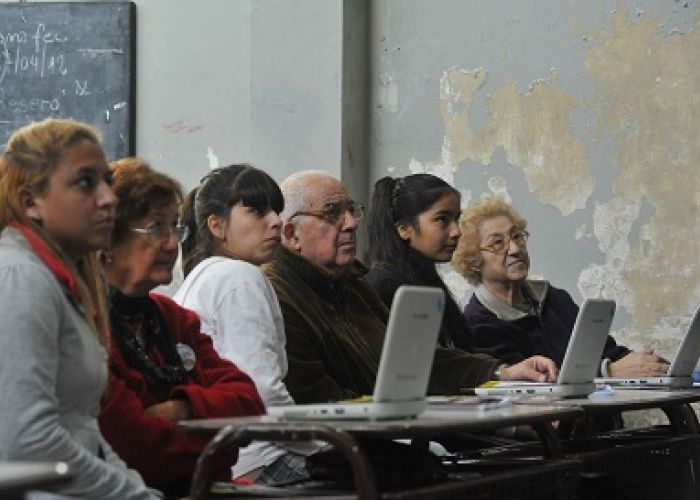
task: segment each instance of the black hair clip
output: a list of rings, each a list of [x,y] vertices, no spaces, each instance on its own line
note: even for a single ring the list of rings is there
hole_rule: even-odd
[[[221,168],[217,166],[217,168],[211,170],[201,178],[199,182],[199,183],[201,187],[204,183],[209,181],[215,177],[221,172]]]

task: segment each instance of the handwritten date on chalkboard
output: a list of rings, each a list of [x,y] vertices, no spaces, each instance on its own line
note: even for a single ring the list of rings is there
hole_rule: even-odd
[[[134,154],[135,90],[135,5],[130,2],[60,2],[56,3],[0,3],[0,145],[5,144],[14,130],[30,122],[48,117],[72,118],[89,124],[101,131],[108,160]]]

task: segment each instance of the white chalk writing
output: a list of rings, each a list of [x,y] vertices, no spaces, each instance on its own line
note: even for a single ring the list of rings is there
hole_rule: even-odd
[[[88,90],[88,84],[87,80],[83,81],[82,83],[76,79],[75,83],[76,85],[75,94],[79,96],[86,96],[91,94],[91,91]]]
[[[30,113],[41,113],[58,112],[61,108],[60,101],[54,97],[32,97],[22,98],[6,97],[4,89],[0,87],[0,112],[8,111],[16,115]]]
[[[69,40],[67,36],[54,31],[48,31],[44,23],[37,23],[35,31],[30,31],[0,32],[0,84],[2,84],[8,74],[19,74],[36,75],[40,78],[50,75],[56,75],[65,76],[68,72],[65,55],[61,50],[63,44]]]

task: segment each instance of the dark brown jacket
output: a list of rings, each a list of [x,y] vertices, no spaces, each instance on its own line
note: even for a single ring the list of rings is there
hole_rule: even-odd
[[[284,316],[289,367],[285,383],[297,403],[334,401],[371,394],[374,386],[389,311],[363,277],[368,270],[358,261],[340,278],[333,279],[324,271],[298,255],[283,249],[274,261],[265,268],[275,289]],[[459,350],[437,348],[429,389],[429,394],[457,394],[462,387],[473,387],[489,379],[498,364],[496,359]]]

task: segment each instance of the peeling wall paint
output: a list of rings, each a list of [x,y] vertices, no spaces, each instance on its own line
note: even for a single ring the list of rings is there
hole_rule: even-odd
[[[399,89],[394,77],[388,74],[384,74],[380,76],[379,98],[380,106],[387,111],[394,113],[398,111],[399,107]]]
[[[213,148],[209,147],[207,147],[206,160],[207,158],[208,165],[210,170],[214,170],[220,166],[219,158],[218,157],[214,152]]]
[[[482,68],[472,71],[456,68],[445,72],[441,80],[440,106],[445,132],[441,158],[427,164],[426,171],[436,171],[447,168],[453,169],[466,159],[489,165],[495,150],[499,146],[505,150],[508,162],[522,169],[531,192],[544,202],[553,205],[565,216],[584,206],[593,189],[594,180],[589,167],[583,143],[574,136],[569,125],[569,114],[577,105],[576,100],[555,85],[542,82],[534,82],[526,94],[520,94],[514,82],[500,89],[489,98],[490,119],[485,126],[475,130],[469,121],[469,110],[476,94],[486,82],[487,72]]]
[[[671,357],[700,299],[700,35],[700,4],[644,1],[559,2],[509,1],[490,8],[479,2],[438,0],[432,16],[411,14],[419,3],[413,0],[388,0],[375,16],[386,45],[404,47],[400,54],[382,54],[377,73],[385,77],[374,82],[387,103],[389,84],[403,89],[394,109],[386,105],[373,123],[377,159],[389,158],[394,176],[429,171],[455,185],[469,201],[494,193],[513,200],[535,231],[532,241],[533,277],[538,274],[582,297],[606,296],[619,302],[614,337],[633,348],[654,348]],[[472,289],[449,266],[439,268],[458,300],[463,301]],[[413,72],[419,67],[428,74],[421,89]],[[376,178],[386,173],[386,166],[375,165]],[[507,19],[498,14],[506,10],[513,15]]]
[[[598,47],[590,51],[586,60],[586,67],[597,83],[602,106],[596,112],[619,148],[614,160],[620,171],[613,184],[613,197],[595,213],[595,233],[606,261],[600,265],[601,279],[607,283],[616,280],[618,290],[615,295],[632,314],[632,321],[621,334],[641,344],[659,342],[663,351],[672,352],[689,319],[689,314],[700,301],[700,149],[700,23],[696,22],[693,30],[686,34],[675,32],[665,37],[658,19],[650,15],[639,16],[633,22],[621,8],[612,18],[611,29],[590,35]],[[630,230],[643,202],[649,203],[656,209],[637,242],[630,241]],[[591,284],[590,276],[596,265],[592,265],[581,274],[580,286],[584,289]]]

